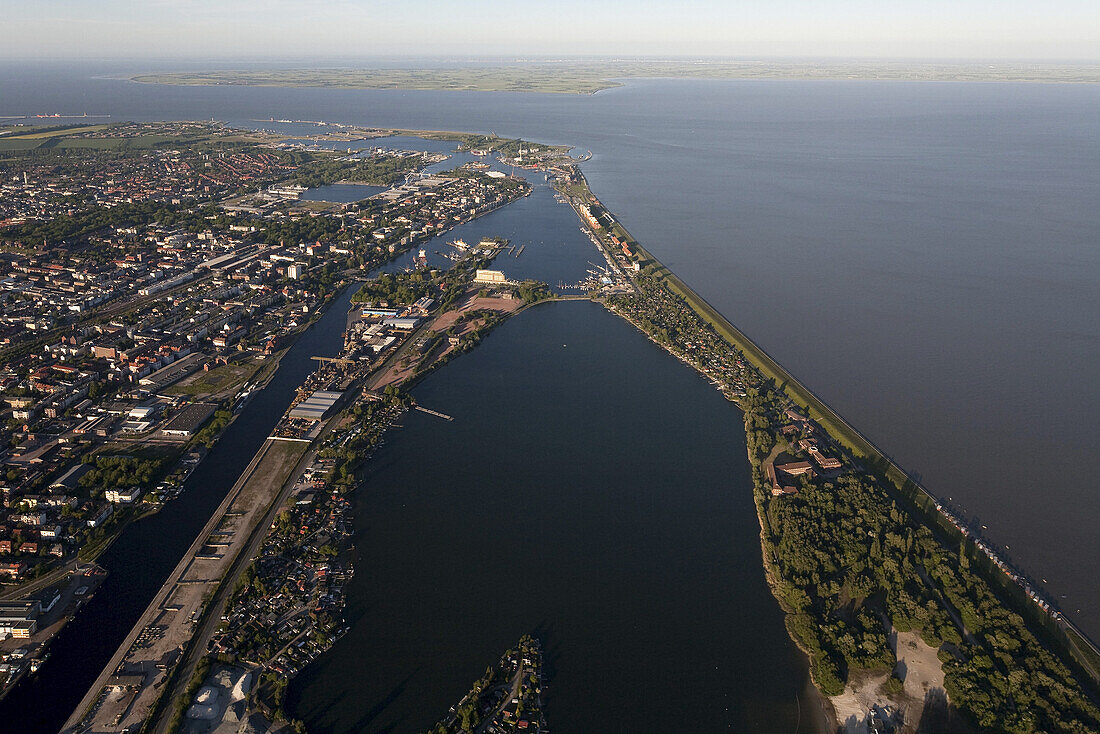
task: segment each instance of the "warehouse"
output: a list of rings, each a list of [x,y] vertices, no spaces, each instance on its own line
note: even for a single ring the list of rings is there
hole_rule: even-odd
[[[161,430],[162,435],[169,438],[189,439],[209,418],[214,412],[217,406],[211,403],[200,403],[190,403],[183,407],[165,424]]]
[[[316,391],[312,395],[292,409],[289,414],[290,418],[317,421],[323,420],[344,393],[336,391]]]
[[[0,637],[12,636],[16,638],[28,638],[37,631],[37,618],[40,612],[40,603],[36,600],[0,601]]]
[[[387,318],[383,320],[383,325],[390,328],[405,331],[411,331],[416,329],[420,319],[413,317],[401,317],[399,318]]]

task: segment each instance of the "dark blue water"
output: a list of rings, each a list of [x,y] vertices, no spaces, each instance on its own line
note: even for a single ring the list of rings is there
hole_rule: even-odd
[[[523,634],[535,633],[544,641],[551,680],[546,708],[554,732],[811,732],[821,708],[806,692],[805,660],[786,636],[781,613],[765,584],[740,413],[705,381],[596,304],[580,302],[537,306],[497,329],[475,350],[432,375],[412,391],[420,403],[454,416],[453,423],[417,412],[407,414],[366,468],[366,475],[355,495],[356,574],[348,586],[350,632],[294,681],[288,695],[289,710],[317,734],[425,731],[461,697],[487,666]]]
[[[360,201],[387,189],[384,187],[359,184],[346,184],[338,183],[324,185],[312,188],[302,193],[300,199],[306,201],[317,201],[339,203],[350,203]]]
[[[324,119],[378,126],[489,131],[593,150],[584,170],[596,191],[634,234],[717,307],[938,494],[979,515],[994,540],[1011,546],[1011,554],[1064,599],[1063,606],[1091,632],[1100,633],[1100,588],[1086,559],[1100,557],[1100,535],[1095,530],[1100,490],[1092,474],[1075,470],[1094,461],[1100,411],[1100,387],[1094,378],[1100,358],[1100,86],[1080,85],[842,81],[638,81],[591,96],[491,93],[205,87],[155,87],[90,77],[88,69],[9,64],[0,71],[0,114],[84,110],[137,119],[220,118],[243,125],[260,118]],[[127,72],[123,64],[102,72]]]
[[[531,194],[489,214],[457,227],[421,245],[431,266],[445,268],[452,263],[442,255],[456,252],[449,244],[459,238],[472,247],[485,237],[505,237],[515,249],[503,251],[493,263],[493,267],[502,270],[509,279],[539,279],[557,288],[558,284],[573,285],[584,279],[590,262],[603,262],[602,256],[580,228],[577,216],[571,207],[555,200],[552,188],[543,182],[541,176],[531,176],[535,188]],[[412,266],[412,258],[419,250],[414,251],[380,269],[391,272]]]
[[[35,675],[25,678],[0,704],[0,731],[51,734],[59,730],[130,630],[288,407],[299,385],[316,367],[313,355],[335,355],[341,350],[347,311],[354,286],[335,299],[329,309],[287,352],[267,387],[254,396],[187,480],[180,498],[166,504],[161,511],[128,527],[98,561],[109,573],[93,597],[52,642],[50,659]]]

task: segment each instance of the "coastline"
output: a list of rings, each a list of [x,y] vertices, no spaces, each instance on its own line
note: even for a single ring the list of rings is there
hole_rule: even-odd
[[[131,83],[188,86],[246,86],[364,90],[533,93],[590,96],[623,86],[632,81],[671,79],[719,81],[749,81],[768,80],[791,81],[949,82],[1088,84],[1100,82],[1100,66],[1091,62],[1000,63],[893,61],[851,61],[785,62],[774,60],[615,60],[594,61],[505,63],[482,67],[458,66],[423,69],[403,68],[288,68],[263,70],[219,69],[129,74],[122,77]]]
[[[962,524],[926,490],[857,430],[808,389],[633,239],[590,191],[582,176],[579,186],[561,188],[584,221],[579,201],[605,212],[605,221],[589,225],[609,224],[598,244],[608,257],[613,246],[621,243],[626,256],[623,265],[633,259],[636,271],[643,262],[657,294],[662,290],[689,309],[705,329],[710,329],[755,368],[760,390],[768,389],[768,401],[772,400],[772,389],[776,390],[775,405],[782,414],[784,404],[797,424],[798,412],[804,410],[803,425],[824,428],[829,439],[833,440],[855,476],[879,485],[880,500],[916,521],[911,527],[925,533],[924,546],[952,553],[957,546],[960,557],[962,587],[937,587],[925,572],[921,576],[966,638],[976,643],[963,655],[940,635],[942,630],[931,622],[915,624],[903,616],[895,627],[893,612],[886,612],[877,601],[875,607],[889,639],[884,639],[905,676],[905,669],[894,639],[897,632],[914,629],[939,640],[930,647],[939,648],[940,678],[950,669],[946,689],[953,694],[967,693],[961,709],[969,714],[967,718],[985,728],[1005,714],[989,720],[986,706],[968,697],[975,680],[987,684],[1000,678],[996,672],[977,673],[968,663],[969,655],[998,654],[1002,646],[994,641],[998,634],[1013,634],[1003,630],[1018,629],[1025,638],[1035,634],[1041,646],[1051,648],[1058,657],[1044,663],[1036,659],[1019,661],[1025,669],[1041,669],[1048,664],[1053,675],[1075,677],[1084,688],[1070,695],[1082,697],[1082,712],[1089,712],[1087,689],[1097,684],[1096,647],[1067,620],[1032,591],[1024,574],[1004,564],[983,540]],[[822,650],[823,640],[830,640],[812,627],[824,623],[819,607],[808,608],[805,592],[813,593],[812,586],[804,591],[798,579],[782,578],[777,550],[784,550],[787,568],[792,565],[791,548],[782,546],[783,533],[773,533],[761,468],[786,446],[781,439],[766,460],[755,454],[759,449],[750,439],[748,452],[753,471],[753,492],[760,529],[761,554],[769,587],[783,611],[789,636],[810,661],[810,677],[823,701],[828,697],[832,723],[839,725],[835,702],[850,704],[869,691],[863,684],[882,665],[869,658],[866,664],[845,661],[847,652],[841,660],[845,668],[836,669],[836,647]],[[653,341],[712,381],[741,410],[748,438],[759,432],[762,419],[767,430],[778,430],[779,424],[759,414],[749,414],[761,409],[751,388],[747,398],[743,389],[735,397],[720,379],[709,373],[701,358],[695,364],[663,327],[647,320],[644,326],[604,301],[604,306],[644,332]],[[922,715],[921,699],[908,685],[903,697],[899,682],[892,679],[894,686],[869,689],[875,704],[870,715],[894,717],[894,705],[900,703],[902,711],[913,710]],[[968,604],[986,605],[992,600],[1003,614],[1020,613],[1015,623],[1010,616],[983,629],[988,635],[973,641],[974,622],[960,622],[958,608]],[[959,584],[949,568],[935,563],[938,584]],[[953,718],[959,701],[948,701],[939,688],[945,715]],[[1047,701],[1043,710],[1048,717],[1066,713]],[[798,494],[797,487],[782,488],[774,488],[771,495]],[[932,705],[934,691],[925,690],[924,705]],[[791,511],[784,511],[784,532],[792,519]],[[816,669],[832,678],[827,684],[814,673]],[[787,595],[803,606],[801,610],[791,608]],[[842,590],[837,594],[842,604],[849,592]],[[792,625],[811,628],[797,633]],[[842,503],[846,500],[831,495],[834,502]],[[1058,669],[1064,662],[1074,673],[1064,668]],[[884,706],[886,714],[874,713]],[[660,339],[648,332],[653,328]],[[1086,721],[1092,713],[1082,713]],[[851,716],[844,724],[853,724]],[[799,639],[809,633],[808,640]]]
[[[752,492],[759,528],[758,537],[765,580],[773,597],[786,616],[794,613],[778,592],[779,581],[773,565],[773,559],[769,554],[766,539],[766,525],[768,521],[760,496],[753,482]],[[827,730],[835,732],[840,725],[830,697],[821,692],[819,682],[815,678],[812,666],[808,665],[812,658],[811,652],[800,639],[785,626],[789,638],[805,657],[807,665],[807,673],[810,683],[809,690],[821,708]],[[611,313],[642,332],[650,342],[713,383],[718,381],[700,369],[683,355],[657,341],[637,323],[625,314],[600,302]],[[751,449],[745,447],[751,470],[756,472],[760,463],[753,455]],[[741,416],[746,432],[749,427],[744,424],[745,413],[733,399],[726,395]]]
[[[1100,648],[1062,613],[1048,614],[1024,588],[1032,583],[1024,573],[987,559],[989,554],[982,540],[944,511],[940,499],[917,481],[882,450],[830,407],[812,391],[806,387],[643,247],[635,243],[639,254],[660,268],[661,276],[700,317],[713,326],[795,402],[805,407],[810,417],[821,424],[855,456],[881,472],[913,515],[935,532],[962,546],[974,563],[982,568],[986,581],[999,592],[1009,596],[1001,602],[1026,618],[1029,623],[1043,630],[1054,644],[1097,684],[1100,680]]]

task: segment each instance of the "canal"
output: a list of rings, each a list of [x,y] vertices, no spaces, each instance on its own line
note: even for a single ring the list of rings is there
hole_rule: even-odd
[[[284,413],[298,387],[315,367],[313,355],[336,355],[342,347],[345,321],[351,298],[357,287],[351,285],[332,301],[325,314],[293,343],[267,386],[252,398],[187,481],[183,493],[159,512],[128,527],[98,562],[108,571],[108,576],[93,598],[53,641],[49,661],[34,675],[24,679],[0,704],[0,730],[30,734],[55,734],[102,669],[220,502]]]

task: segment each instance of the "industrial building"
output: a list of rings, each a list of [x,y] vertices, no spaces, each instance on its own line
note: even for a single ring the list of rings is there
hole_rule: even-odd
[[[163,409],[163,405],[154,403],[150,405],[137,406],[131,409],[128,413],[128,417],[131,421],[146,422],[153,420]]]
[[[192,353],[159,370],[139,379],[139,385],[149,388],[153,392],[157,392],[171,385],[198,370],[207,356],[200,353]]]
[[[161,432],[165,437],[182,439],[186,440],[192,437],[214,412],[217,407],[214,403],[191,403],[181,408],[162,428]]]
[[[383,308],[376,308],[369,307],[361,309],[362,316],[367,317],[373,316],[385,318],[393,318],[398,316],[399,312],[397,309]]]
[[[399,317],[395,318],[387,318],[383,320],[383,325],[397,330],[410,331],[414,330],[419,322],[419,319],[414,317]]]
[[[293,408],[288,416],[293,419],[300,419],[314,421],[319,421],[325,418],[342,396],[343,392],[333,391],[317,391]]]
[[[29,638],[37,629],[37,618],[41,610],[40,602],[36,600],[20,600],[18,601],[0,601],[0,637],[11,636],[17,638]]]

